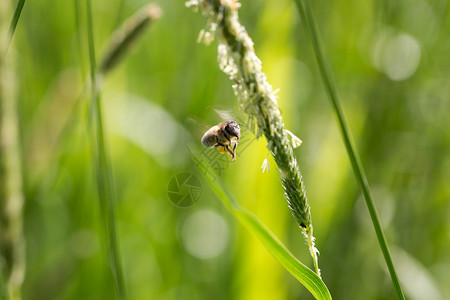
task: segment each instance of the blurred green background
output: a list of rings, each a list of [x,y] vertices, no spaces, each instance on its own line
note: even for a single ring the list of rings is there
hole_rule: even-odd
[[[221,121],[214,109],[227,110],[242,117],[229,80],[217,67],[217,41],[208,47],[196,42],[199,31],[207,24],[202,16],[185,7],[184,1],[159,0],[164,16],[149,28],[117,67],[103,81],[102,98],[107,146],[111,159],[116,195],[116,224],[129,299],[313,299],[310,295],[219,202],[190,158],[187,147],[197,154],[205,153],[200,142],[204,129]],[[324,45],[335,75],[343,106],[366,171],[398,273],[408,299],[450,299],[450,82],[450,25],[448,0],[355,1],[319,1],[312,2]],[[88,135],[88,98],[82,96],[89,68],[87,50],[85,1],[26,1],[9,54],[15,58],[26,200],[24,214],[27,264],[23,299],[111,299],[115,297],[114,282],[109,269]],[[254,41],[256,52],[274,89],[279,89],[279,101],[286,127],[303,140],[303,144],[296,152],[307,189],[323,277],[334,299],[395,299],[395,293],[381,254],[365,204],[352,172],[334,116],[323,88],[312,48],[293,1],[243,0],[239,17]],[[267,154],[263,137],[256,141],[251,133],[243,132],[249,147],[237,147],[238,161],[228,164],[229,156],[220,156],[211,148],[207,153],[222,161],[221,179],[238,202],[256,214],[289,248],[302,262],[312,267],[312,262],[299,230],[287,206],[274,161],[269,157],[270,173],[261,173],[261,165]],[[139,0],[120,1],[93,0],[94,34],[97,57],[101,57],[108,38],[120,23],[148,2]],[[170,179],[183,171],[195,175],[203,186],[197,204],[187,208],[176,207],[168,198],[167,190]],[[76,6],[80,12],[77,24]]]

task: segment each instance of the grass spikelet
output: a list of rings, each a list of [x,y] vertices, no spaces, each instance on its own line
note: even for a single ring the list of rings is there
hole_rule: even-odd
[[[215,0],[211,1],[201,0],[196,1],[190,0],[185,5],[200,10],[207,19],[207,27],[209,34],[202,32],[199,39],[209,45],[212,36],[216,35],[219,37],[218,56],[219,67],[234,83],[233,88],[242,110],[248,114],[251,129],[254,122],[257,126],[256,133],[258,137],[264,135],[267,142],[267,147],[272,155],[278,167],[289,206],[295,219],[298,223],[312,256],[316,272],[320,277],[320,271],[318,265],[318,252],[315,246],[310,210],[306,195],[306,191],[298,165],[293,153],[293,148],[287,132],[285,131],[283,122],[277,102],[277,98],[262,69],[262,63],[255,53],[253,42],[239,21],[237,11],[240,6],[239,2],[235,0]],[[294,141],[297,147],[299,142],[296,138]]]
[[[154,4],[148,4],[132,16],[118,29],[114,32],[107,47],[107,51],[99,67],[99,72],[104,74],[111,70],[120,60],[134,41],[142,34],[151,22],[160,18],[162,14],[162,11],[158,5]]]

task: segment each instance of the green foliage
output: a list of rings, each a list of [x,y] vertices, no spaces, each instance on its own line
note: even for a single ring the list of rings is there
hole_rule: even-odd
[[[128,299],[284,299],[312,299],[312,295],[232,216],[202,179],[202,192],[197,204],[187,208],[178,208],[168,199],[167,186],[173,177],[183,171],[198,175],[186,147],[218,168],[220,180],[242,207],[253,213],[303,262],[310,262],[310,256],[286,205],[274,159],[269,157],[270,173],[261,173],[261,165],[268,153],[264,139],[254,140],[244,129],[235,162],[213,149],[204,148],[199,141],[205,129],[221,121],[213,109],[240,111],[229,80],[218,67],[216,44],[206,47],[195,42],[201,29],[206,29],[204,19],[193,13],[179,1],[159,0],[164,15],[139,37],[117,65],[100,80],[104,143],[114,180],[115,210],[114,218]],[[390,3],[339,0],[314,2],[313,7],[349,126],[370,183],[373,196],[406,299],[450,299],[449,214],[449,116],[448,61],[450,27],[447,1],[403,0]],[[26,241],[26,273],[22,289],[23,299],[115,299],[116,292],[103,235],[104,225],[98,199],[97,179],[92,170],[91,140],[87,127],[90,117],[85,83],[89,74],[85,1],[26,1],[6,58],[15,62],[19,115],[24,201],[24,230]],[[390,281],[375,234],[324,89],[308,36],[292,0],[264,1],[243,1],[238,16],[253,40],[255,52],[263,63],[263,70],[278,96],[278,104],[286,127],[304,142],[292,155],[300,162],[313,218],[323,280],[334,299],[394,299],[397,293]],[[110,39],[117,26],[148,3],[141,1],[99,1],[92,1],[93,34],[99,63],[108,51]],[[15,12],[12,7],[5,13],[7,31]],[[205,210],[215,218],[203,218]]]

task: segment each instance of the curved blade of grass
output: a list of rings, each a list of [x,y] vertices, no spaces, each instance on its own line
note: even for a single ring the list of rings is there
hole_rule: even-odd
[[[87,26],[90,68],[91,89],[93,117],[94,119],[93,125],[94,135],[96,139],[96,152],[94,149],[94,143],[92,143],[93,153],[96,153],[96,166],[97,182],[102,219],[105,227],[109,260],[110,266],[114,280],[116,291],[117,299],[127,299],[125,282],[123,272],[119,251],[116,230],[114,211],[114,197],[111,167],[106,153],[103,130],[102,112],[101,107],[100,96],[97,90],[95,50],[94,44],[92,18],[91,5],[90,0],[86,0]]]
[[[376,210],[369,187],[366,175],[358,154],[355,149],[340,103],[335,82],[326,56],[320,41],[318,32],[308,0],[295,0],[304,25],[308,32],[311,39],[323,81],[334,110],[337,116],[341,134],[345,144],[353,170],[358,182],[361,187],[372,221],[377,237],[379,243],[391,276],[391,278],[399,299],[405,299],[388,247],[386,239],[380,222]]]
[[[266,225],[251,212],[241,207],[237,203],[226,189],[220,182],[215,174],[204,165],[200,159],[190,152],[195,163],[204,174],[209,184],[217,196],[221,201],[247,229],[255,235],[277,261],[301,283],[305,286],[316,299],[332,299],[331,295],[328,290],[325,284],[316,273],[299,261],[286,247],[270,230]]]

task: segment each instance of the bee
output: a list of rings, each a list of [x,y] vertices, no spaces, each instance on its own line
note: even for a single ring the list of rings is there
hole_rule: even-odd
[[[240,126],[236,121],[230,120],[231,121],[226,121],[212,127],[205,132],[201,140],[202,144],[206,147],[215,148],[222,154],[228,152],[232,156],[232,161],[236,161],[236,148],[240,138]],[[230,148],[233,147],[233,149]]]

